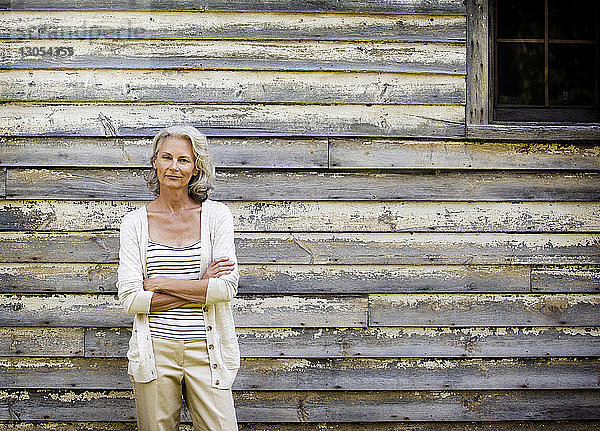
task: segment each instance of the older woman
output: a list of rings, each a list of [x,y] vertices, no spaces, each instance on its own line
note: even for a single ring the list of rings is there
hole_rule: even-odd
[[[237,426],[231,388],[241,360],[229,301],[236,295],[239,275],[234,245],[232,214],[224,204],[208,199],[214,174],[214,164],[208,149],[206,137],[193,127],[177,126],[161,130],[153,140],[152,169],[148,184],[157,197],[146,205],[127,214],[121,223],[119,263],[117,287],[119,298],[127,313],[135,315],[128,353],[128,373],[133,385],[140,430],[178,430],[182,397],[186,400],[195,430],[237,430]]]

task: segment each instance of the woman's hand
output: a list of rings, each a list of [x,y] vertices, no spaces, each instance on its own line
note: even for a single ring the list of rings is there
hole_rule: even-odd
[[[215,278],[223,276],[228,274],[232,272],[234,268],[234,262],[227,257],[222,257],[214,260],[207,268],[205,272],[202,277],[202,279]]]
[[[155,278],[148,278],[144,279],[143,284],[144,290],[148,291],[157,292],[165,291],[167,289],[167,285],[173,281],[173,279],[166,277],[157,277]]]

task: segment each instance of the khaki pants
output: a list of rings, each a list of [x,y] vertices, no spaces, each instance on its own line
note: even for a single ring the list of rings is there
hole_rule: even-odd
[[[185,398],[193,422],[194,430],[201,431],[237,431],[237,424],[231,390],[216,389],[211,387],[211,375],[206,344],[206,340],[182,341],[152,338],[158,376],[156,380],[146,383],[132,382],[136,403],[139,431],[178,431],[182,398]]]

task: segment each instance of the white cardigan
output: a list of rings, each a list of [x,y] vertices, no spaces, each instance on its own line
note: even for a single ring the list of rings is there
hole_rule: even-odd
[[[234,243],[233,219],[230,211],[225,204],[210,200],[202,202],[201,219],[201,260],[200,277],[215,258],[226,256],[235,263],[233,271],[228,275],[209,279],[206,300],[203,308],[212,381],[212,387],[230,390],[240,365],[240,354],[230,302],[237,293],[239,275]],[[147,277],[146,270],[146,257],[148,238],[148,222],[146,205],[125,215],[121,223],[119,261],[117,286],[119,299],[127,314],[135,314],[132,334],[127,355],[129,361],[128,372],[136,382],[148,382],[156,379],[157,375],[148,320],[153,292],[143,290],[143,279]]]

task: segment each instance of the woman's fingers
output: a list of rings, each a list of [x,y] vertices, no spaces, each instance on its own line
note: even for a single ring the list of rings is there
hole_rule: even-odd
[[[217,263],[229,261],[229,258],[227,257],[222,257],[214,259],[212,263],[210,264],[217,264]]]
[[[233,271],[235,264],[227,257],[220,257],[213,260],[204,273],[203,278],[218,277],[229,274]]]
[[[223,275],[231,273],[234,270],[232,269],[223,268],[216,271],[215,274],[219,275]]]
[[[231,264],[220,264],[215,267],[215,269],[221,270],[225,269],[226,270],[233,270],[234,266],[232,262]]]
[[[229,268],[233,269],[234,265],[234,263],[226,257],[224,258],[215,259],[211,264],[210,267],[217,268]]]

